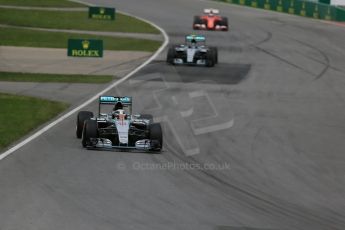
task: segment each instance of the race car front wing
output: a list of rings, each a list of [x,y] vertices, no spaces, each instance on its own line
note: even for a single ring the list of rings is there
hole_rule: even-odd
[[[88,149],[123,149],[128,150],[149,151],[156,151],[161,149],[160,143],[156,140],[144,139],[136,141],[134,146],[131,146],[127,144],[112,145],[114,144],[109,139],[103,138],[91,138],[89,144],[85,147]]]
[[[194,24],[193,27],[194,29],[199,30],[215,30],[220,31],[227,30],[228,28],[227,26],[223,25],[215,25],[215,26],[211,28],[207,27],[207,25],[205,24]]]
[[[191,61],[191,62],[186,61],[185,63],[184,60],[181,58],[174,58],[173,63],[177,65],[189,64],[190,65],[206,65],[206,60],[204,59],[200,59],[196,60],[196,62]]]

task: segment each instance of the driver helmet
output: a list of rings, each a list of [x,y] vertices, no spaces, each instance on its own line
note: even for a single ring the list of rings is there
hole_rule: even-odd
[[[127,118],[127,113],[126,115],[125,110],[121,109],[119,109],[113,112],[113,119],[117,118],[115,119],[126,120]]]
[[[191,47],[195,47],[197,43],[197,41],[193,38],[191,41]]]
[[[113,111],[112,115],[113,119],[127,119],[127,116],[124,109],[123,109],[124,107],[122,103],[121,102],[117,102],[114,107],[113,110]]]
[[[119,110],[119,109],[123,110],[123,106],[122,102],[117,102],[114,107],[113,110],[114,111]]]

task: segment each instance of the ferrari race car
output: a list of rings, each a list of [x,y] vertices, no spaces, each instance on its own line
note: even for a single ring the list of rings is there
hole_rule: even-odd
[[[228,21],[227,17],[223,17],[219,16],[219,10],[217,9],[204,9],[204,15],[200,16],[194,16],[193,27],[193,29],[198,30],[213,30],[224,31],[228,31]]]
[[[167,62],[174,65],[180,64],[195,65],[201,65],[209,67],[213,67],[214,65],[218,63],[218,51],[216,47],[209,47],[205,45],[206,40],[204,36],[200,35],[187,35],[185,39],[185,44],[177,45],[172,45],[169,49],[167,55]]]
[[[158,123],[153,123],[153,116],[148,114],[138,115],[132,115],[132,97],[101,96],[99,99],[99,110],[98,115],[96,118],[91,111],[80,111],[77,116],[76,127],[76,137],[82,139],[82,146],[88,149],[121,149],[145,151],[160,151],[162,148],[163,141],[161,125]],[[105,107],[111,112],[103,113]]]

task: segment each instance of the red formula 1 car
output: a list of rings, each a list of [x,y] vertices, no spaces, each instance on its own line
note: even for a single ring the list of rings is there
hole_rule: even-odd
[[[228,21],[227,17],[221,17],[219,14],[219,10],[217,9],[204,9],[204,15],[200,16],[195,16],[194,19],[193,25],[193,29],[198,30],[211,30],[228,31]]]

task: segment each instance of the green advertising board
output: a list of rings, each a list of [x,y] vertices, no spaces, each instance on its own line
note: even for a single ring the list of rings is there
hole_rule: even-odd
[[[99,7],[89,7],[89,18],[93,19],[110,20],[115,20],[115,16],[116,10],[115,8]]]
[[[68,56],[75,57],[103,57],[103,42],[102,40],[84,39],[69,39],[68,42]]]

